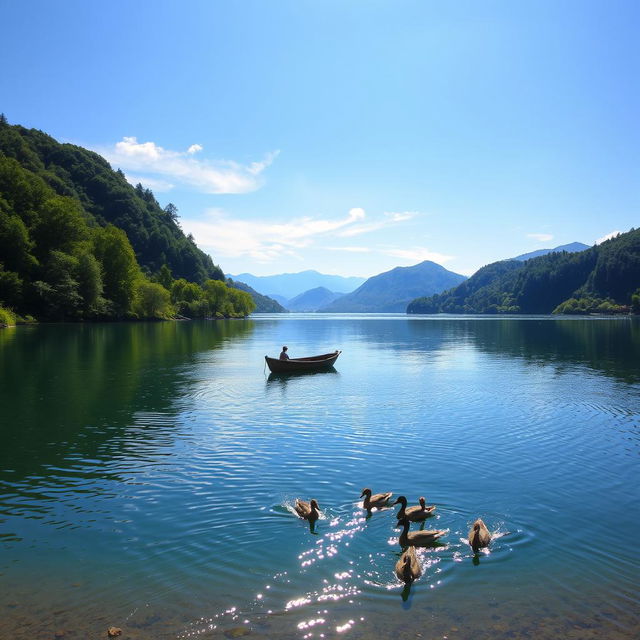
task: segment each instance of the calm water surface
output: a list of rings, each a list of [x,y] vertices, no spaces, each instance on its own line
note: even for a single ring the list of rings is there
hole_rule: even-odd
[[[109,625],[123,628],[123,638],[214,638],[250,636],[266,638],[633,638],[640,632],[639,584],[640,322],[627,319],[478,318],[290,315],[256,317],[245,321],[21,327],[0,332],[0,638],[51,638],[59,631],[68,639],[104,636]],[[420,551],[424,577],[405,590],[392,571],[400,551],[393,509],[365,515],[357,501],[364,486],[438,506],[426,527],[449,530],[441,545]],[[264,371],[264,354],[277,355],[285,343],[292,357],[343,349],[333,373],[274,378]],[[464,541],[472,521],[479,516],[497,535],[489,550],[475,557]],[[313,531],[290,511],[296,497],[317,498],[324,515]]]

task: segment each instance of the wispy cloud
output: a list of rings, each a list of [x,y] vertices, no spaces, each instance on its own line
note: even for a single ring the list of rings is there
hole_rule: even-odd
[[[155,192],[167,192],[174,188],[175,185],[165,180],[128,173],[125,176],[128,182],[135,186],[139,183]]]
[[[345,246],[341,247],[333,246],[325,247],[325,249],[332,251],[348,252],[353,253],[368,253],[372,252],[372,249],[368,247],[354,246]]]
[[[547,242],[552,240],[554,236],[552,234],[544,233],[530,233],[526,236],[537,241],[538,242]]]
[[[112,147],[95,149],[100,153],[113,165],[122,169],[126,173],[133,172],[148,177],[141,181],[160,180],[165,185],[173,185],[179,183],[193,187],[202,192],[214,194],[239,194],[255,191],[263,185],[262,173],[277,157],[278,151],[268,153],[263,160],[251,163],[247,166],[228,160],[215,161],[195,158],[204,148],[198,144],[193,144],[185,151],[173,151],[162,147],[153,142],[138,142],[137,137],[125,137]]]
[[[449,262],[455,258],[455,256],[451,256],[431,251],[429,249],[422,247],[412,247],[414,248],[400,249],[386,249],[380,250],[383,254],[403,259],[413,264],[428,260],[435,262],[439,264]]]
[[[366,223],[355,225],[339,233],[339,237],[351,237],[376,231],[411,219],[417,216],[419,212],[385,212],[383,218]]]
[[[188,233],[192,233],[198,244],[208,248],[218,257],[239,257],[246,256],[261,262],[268,262],[284,255],[297,257],[299,250],[309,247],[317,238],[335,234],[335,232],[364,218],[366,213],[360,208],[352,208],[344,218],[332,220],[308,217],[302,217],[283,222],[267,223],[251,220],[242,220],[230,217],[226,212],[219,210],[210,210],[205,221],[182,219],[182,227]]]
[[[613,231],[598,239],[597,239],[595,244],[600,244],[608,240],[613,238],[622,233],[622,232],[618,230]]]

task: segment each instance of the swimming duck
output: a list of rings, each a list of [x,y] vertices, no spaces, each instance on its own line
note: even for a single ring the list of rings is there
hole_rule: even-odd
[[[410,545],[402,554],[395,567],[395,571],[398,578],[406,584],[409,584],[422,575],[422,569],[416,555],[415,548]]]
[[[295,505],[295,509],[298,515],[303,518],[312,522],[316,521],[319,517],[319,506],[316,500],[312,498],[310,502],[309,502],[298,499],[296,499]]]
[[[428,530],[409,532],[410,521],[406,518],[403,518],[398,524],[403,527],[403,531],[400,535],[399,540],[401,547],[416,546],[428,546],[434,543],[441,537],[447,534],[447,530]]]
[[[476,554],[480,548],[487,547],[491,540],[492,536],[482,519],[478,518],[473,524],[473,525],[469,532],[468,539],[470,545]]]
[[[419,499],[420,505],[418,505],[407,508],[407,500],[405,496],[399,496],[393,505],[400,503],[401,507],[396,515],[397,519],[401,520],[406,517],[411,521],[422,521],[431,515],[432,515],[435,510],[436,506],[426,506],[425,497],[420,497]]]
[[[373,496],[370,488],[363,489],[360,497],[364,497],[363,508],[369,511],[374,508],[380,509],[381,507],[385,506],[393,494],[391,492],[375,494]]]

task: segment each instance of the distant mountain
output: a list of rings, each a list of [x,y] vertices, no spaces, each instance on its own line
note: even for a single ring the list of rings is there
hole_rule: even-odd
[[[417,295],[433,295],[455,286],[466,280],[465,276],[454,273],[431,261],[426,261],[410,267],[399,267],[370,278],[353,292],[343,296],[332,303],[320,309],[321,312],[405,312],[408,304]]]
[[[255,276],[249,273],[244,273],[237,275],[227,275],[233,279],[244,282],[260,293],[271,296],[275,294],[290,299],[313,288],[324,287],[334,292],[345,293],[351,292],[365,282],[365,278],[353,277],[346,277],[322,274],[313,270],[308,270],[302,272],[290,273],[268,276]]]
[[[570,253],[554,252],[524,261],[518,260],[506,260],[490,264],[482,268],[460,285],[443,293],[413,300],[407,309],[407,313],[474,313],[485,314],[508,313],[540,314],[559,313],[624,313],[632,309],[636,314],[640,308],[640,230],[633,230],[582,251]]]
[[[344,294],[333,292],[323,287],[317,287],[301,294],[292,299],[284,306],[291,311],[298,312],[314,312],[343,296]]]
[[[276,301],[281,305],[286,308],[289,301],[290,300],[286,297],[281,295],[271,293],[265,294],[265,295],[272,299]]]
[[[520,255],[511,259],[523,261],[549,254],[550,253],[566,251],[570,253],[583,251],[590,248],[588,245],[578,242],[574,242],[572,243],[556,247],[552,249],[541,249]]]

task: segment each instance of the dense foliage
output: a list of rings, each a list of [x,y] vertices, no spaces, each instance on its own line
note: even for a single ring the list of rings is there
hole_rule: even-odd
[[[173,295],[173,273],[181,280],[193,280],[192,286],[203,292],[213,282],[226,292],[224,305],[205,304],[196,315],[245,315],[255,308],[249,295],[225,286],[223,272],[184,235],[177,225],[175,207],[161,209],[150,191],[129,186],[121,172],[114,172],[99,155],[72,145],[62,145],[41,132],[10,125],[0,116],[0,306],[3,324],[11,324],[5,319],[31,315],[43,320],[71,320],[123,318],[168,318],[182,308]]]
[[[634,299],[640,282],[640,229],[628,232],[581,252],[573,253],[561,252],[549,254],[523,262],[512,260],[494,263],[484,267],[459,286],[434,296],[415,299],[407,308],[408,313],[605,313],[628,312],[631,308],[637,309]]]

